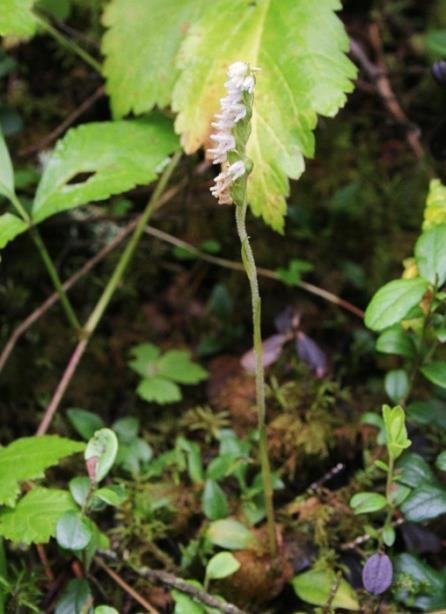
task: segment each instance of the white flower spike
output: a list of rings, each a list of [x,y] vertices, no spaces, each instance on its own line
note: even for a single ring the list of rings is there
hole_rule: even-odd
[[[233,133],[236,124],[247,116],[248,110],[245,103],[246,99],[246,93],[252,94],[255,87],[255,79],[252,73],[252,69],[244,62],[238,61],[229,66],[227,73],[229,77],[225,84],[227,95],[220,100],[221,109],[211,126],[217,131],[209,137],[216,145],[207,151],[214,164],[222,164],[222,172],[215,178],[215,182],[210,191],[214,197],[218,199],[219,204],[232,204],[230,189],[233,183],[247,172],[246,164],[242,159],[234,160],[233,154],[230,161],[227,155],[231,152],[236,153],[236,140]]]

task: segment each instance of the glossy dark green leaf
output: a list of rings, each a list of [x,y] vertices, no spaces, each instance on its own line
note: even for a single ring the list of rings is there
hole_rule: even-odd
[[[398,481],[411,487],[415,488],[424,484],[433,484],[437,483],[436,477],[430,466],[422,456],[416,453],[406,452],[397,460],[396,467]]]
[[[408,395],[410,390],[410,383],[408,375],[406,371],[402,369],[397,369],[387,372],[384,383],[386,392],[390,399],[395,403],[402,403]]]
[[[60,600],[57,604],[55,611],[55,614],[71,614],[89,611],[89,606],[92,606],[93,602],[93,598],[88,583],[85,579],[78,578],[70,581],[64,591]]]
[[[86,410],[75,408],[71,408],[67,410],[67,415],[70,422],[75,429],[85,440],[89,440],[94,434],[98,430],[104,427],[105,425],[102,419],[98,415]]]
[[[446,513],[446,487],[427,484],[418,486],[404,502],[401,507],[401,511],[407,520],[413,522],[422,522],[436,518]]]
[[[65,549],[76,550],[83,550],[88,544],[92,536],[88,523],[79,511],[68,511],[61,516],[56,525],[56,538],[59,545]]]
[[[394,595],[396,600],[406,605],[411,610],[414,608],[427,612],[432,612],[446,608],[446,585],[443,572],[434,569],[424,562],[412,555],[408,554],[399,554],[394,560],[395,581],[394,582]]]
[[[442,388],[446,388],[446,362],[434,362],[429,365],[424,367],[420,370],[423,375],[427,379],[432,383]]]
[[[400,325],[395,325],[395,326],[384,331],[381,334],[377,340],[376,345],[376,350],[382,353],[399,355],[404,357],[411,358],[416,354],[416,348],[409,334],[402,329]]]

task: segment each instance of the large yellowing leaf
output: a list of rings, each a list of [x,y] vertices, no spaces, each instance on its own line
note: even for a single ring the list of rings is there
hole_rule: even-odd
[[[174,91],[173,106],[179,113],[175,127],[182,135],[182,142],[187,152],[195,151],[208,140],[213,115],[218,111],[219,99],[223,94],[226,69],[233,61],[242,60],[262,69],[258,74],[251,137],[248,146],[248,152],[254,163],[254,170],[249,181],[249,199],[253,212],[277,230],[282,231],[286,207],[285,198],[289,192],[289,178],[297,179],[304,170],[304,156],[311,157],[314,153],[314,131],[318,115],[333,116],[346,101],[346,93],[351,91],[356,71],[346,55],[349,45],[343,26],[334,12],[340,8],[339,0],[256,0],[215,0],[201,19],[192,25],[180,51],[179,60],[182,72]]]
[[[46,167],[38,187],[32,210],[33,222],[39,222],[56,213],[127,191],[138,185],[148,184],[155,179],[166,163],[169,155],[178,147],[178,140],[173,131],[171,122],[158,114],[147,119],[85,124],[70,130],[58,143]]]
[[[34,34],[36,27],[36,23],[31,9],[35,0],[0,0],[0,36],[8,36],[29,37]]]
[[[151,110],[155,104],[161,107],[167,106],[170,102],[172,92],[178,73],[175,62],[178,51],[191,23],[199,13],[206,0],[112,0],[105,10],[102,23],[109,28],[103,38],[102,50],[106,58],[102,69],[107,79],[107,91],[110,95],[113,113],[117,117],[122,117],[133,111],[137,114]]]

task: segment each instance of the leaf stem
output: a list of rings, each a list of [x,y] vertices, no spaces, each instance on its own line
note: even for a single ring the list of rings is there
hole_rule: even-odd
[[[77,331],[81,328],[79,321],[64,289],[56,268],[52,259],[37,228],[33,224],[30,216],[18,198],[15,194],[10,194],[9,197],[13,205],[24,221],[28,224],[31,237],[41,257],[59,297],[67,318],[71,326]]]
[[[178,151],[172,158],[160,179],[143,213],[140,218],[133,234],[96,306],[87,321],[83,330],[87,337],[91,336],[107,307],[117,287],[120,282],[148,222],[151,216],[157,207],[161,196],[165,189],[175,168],[181,157],[181,151]]]
[[[62,47],[80,57],[80,58],[97,72],[102,75],[102,67],[100,63],[85,50],[76,43],[64,35],[55,28],[40,14],[34,11],[35,18],[40,27],[56,40]]]
[[[258,420],[259,442],[259,452],[267,519],[269,544],[271,556],[275,556],[277,551],[273,501],[273,492],[267,440],[265,390],[262,337],[261,332],[261,299],[259,290],[256,265],[246,228],[247,199],[246,182],[245,183],[245,192],[242,204],[235,205],[236,213],[236,225],[241,244],[241,252],[242,260],[249,282],[251,294],[254,348],[255,355],[256,393]]]
[[[36,435],[42,435],[46,433],[84,353],[87,347],[89,340],[102,317],[129,264],[147,223],[162,201],[162,195],[173,172],[181,157],[181,151],[178,151],[172,158],[162,175],[143,213],[139,219],[133,234],[101,296],[82,330],[83,336],[76,347],[69,361],[65,371],[57,387],[40,423]]]

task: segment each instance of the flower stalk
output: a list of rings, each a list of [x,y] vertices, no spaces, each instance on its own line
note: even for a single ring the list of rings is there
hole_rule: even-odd
[[[265,383],[261,326],[261,302],[255,261],[246,227],[246,216],[248,207],[247,186],[248,176],[252,169],[252,163],[246,155],[246,147],[250,134],[250,124],[252,113],[255,84],[254,71],[244,62],[236,62],[228,68],[228,79],[226,83],[227,95],[221,99],[221,112],[216,115],[216,121],[211,125],[217,130],[210,138],[217,144],[207,151],[215,164],[221,164],[222,168],[211,189],[213,196],[218,199],[219,204],[235,204],[236,226],[241,245],[242,262],[249,282],[252,308],[253,335],[255,358],[256,399],[259,439],[259,452],[267,521],[268,537],[270,553],[274,557],[277,552],[271,471],[268,452],[266,421]]]

